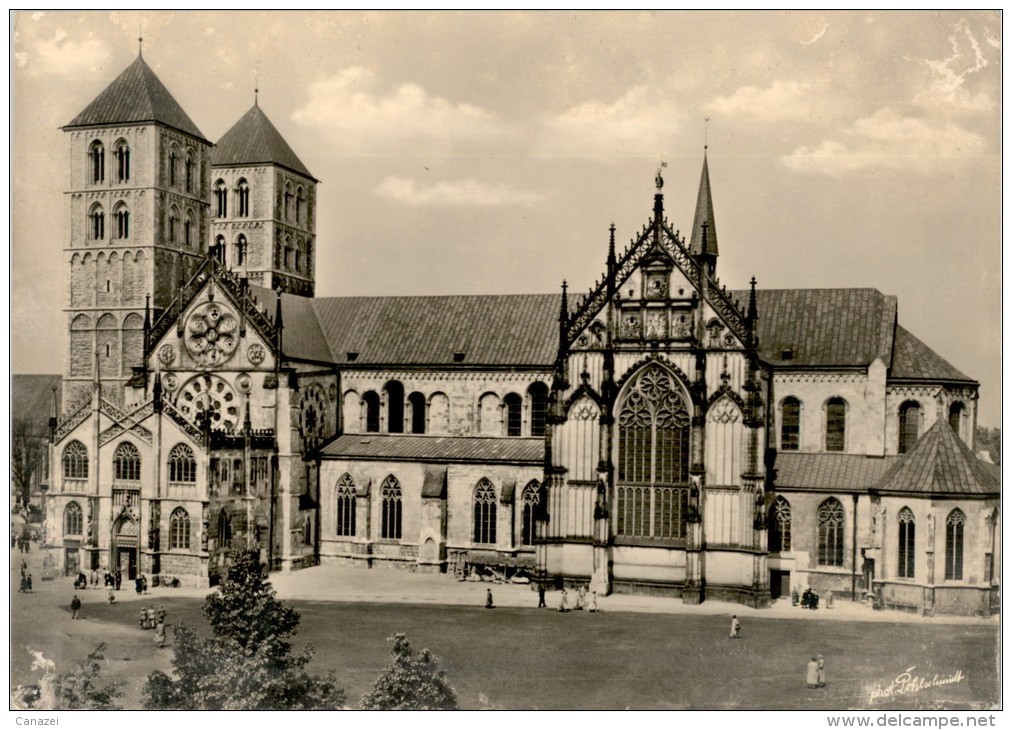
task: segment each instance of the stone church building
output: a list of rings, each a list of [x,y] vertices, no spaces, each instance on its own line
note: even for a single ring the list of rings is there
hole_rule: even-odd
[[[621,248],[613,226],[607,245],[601,279],[585,294],[466,296],[315,297],[317,181],[256,103],[215,145],[208,140],[140,56],[64,128],[70,147],[69,237],[65,251],[67,344],[61,412],[51,425],[52,487],[47,500],[47,542],[68,574],[95,568],[201,585],[220,577],[234,546],[252,543],[275,571],[336,562],[448,573],[447,580],[476,570],[611,591],[662,593],[695,603],[711,598],[759,605],[803,587],[920,612],[987,614],[998,607],[999,474],[972,454],[978,386],[900,325],[896,298],[868,289],[727,290],[718,279],[719,241],[705,154],[694,219],[683,237],[666,219],[661,175],[642,230]]]

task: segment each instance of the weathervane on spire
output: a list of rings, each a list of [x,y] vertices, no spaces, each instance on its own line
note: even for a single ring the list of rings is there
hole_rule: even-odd
[[[667,163],[662,159],[658,168],[657,174],[655,179],[655,183],[658,193],[662,190],[664,183],[662,175],[662,170],[667,167]]]
[[[708,150],[708,126],[710,119],[710,115],[703,118],[705,123],[704,126],[704,151]]]
[[[143,30],[143,16],[138,19],[138,27],[139,31],[138,40],[139,48],[138,53],[141,58],[143,49],[142,45],[143,43],[143,36],[142,38]]]
[[[255,87],[254,91],[255,95],[255,106],[258,106],[258,94],[259,90],[258,85],[259,87],[258,80],[258,69],[255,65],[254,72],[254,81]],[[258,60],[254,63],[258,64]]]

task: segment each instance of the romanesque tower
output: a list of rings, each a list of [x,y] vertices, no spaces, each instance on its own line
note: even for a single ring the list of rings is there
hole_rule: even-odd
[[[179,287],[194,272],[206,250],[210,144],[144,60],[141,55],[63,129],[70,139],[70,235],[66,251],[70,272],[67,304],[69,340],[64,376],[64,411],[71,410],[89,395],[97,374],[105,399],[122,404],[124,386],[143,357],[146,317],[153,318],[169,305]]]
[[[314,295],[315,269],[315,234],[316,180],[256,103],[220,140],[212,152],[212,245],[216,256],[235,273],[255,285],[309,297]]]

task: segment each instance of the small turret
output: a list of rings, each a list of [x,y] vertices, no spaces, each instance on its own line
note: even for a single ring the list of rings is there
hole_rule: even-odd
[[[715,274],[716,261],[719,253],[717,235],[709,177],[707,155],[704,147],[704,158],[690,243],[690,251],[705,266],[708,273],[711,277]]]

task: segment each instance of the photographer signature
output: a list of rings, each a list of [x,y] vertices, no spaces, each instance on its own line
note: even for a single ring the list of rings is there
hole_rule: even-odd
[[[949,675],[940,675],[936,673],[931,677],[917,676],[913,673],[917,666],[912,666],[901,673],[887,685],[878,684],[869,689],[870,701],[874,702],[877,699],[888,698],[903,695],[917,693],[930,688],[956,684],[963,681],[966,677],[960,669]]]

